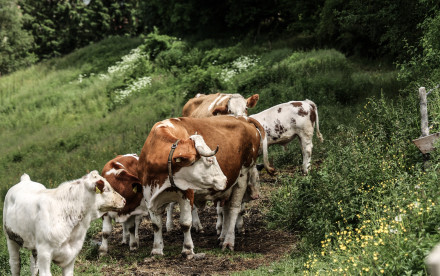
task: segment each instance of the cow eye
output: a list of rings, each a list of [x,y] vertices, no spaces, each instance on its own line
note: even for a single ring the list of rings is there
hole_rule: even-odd
[[[212,165],[214,163],[214,159],[211,157],[207,157],[206,160],[208,164],[208,165]]]

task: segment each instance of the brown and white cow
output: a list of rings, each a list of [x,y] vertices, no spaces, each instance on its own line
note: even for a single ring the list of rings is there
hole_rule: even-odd
[[[259,175],[256,167],[248,172],[247,188],[242,200],[241,209],[237,217],[236,224],[236,228],[240,234],[245,232],[243,219],[243,215],[245,211],[245,204],[260,197],[260,188]],[[175,204],[174,202],[169,204],[167,208],[167,212],[166,227],[167,232],[171,232],[174,228],[173,217],[173,212]],[[217,233],[220,236],[223,223],[223,208],[221,204],[223,202],[217,201],[217,221],[216,225]],[[203,227],[201,223],[198,215],[198,211],[195,205],[192,212],[192,227],[198,232],[203,232]],[[196,199],[198,197],[198,193],[196,191],[195,195]]]
[[[217,115],[224,115],[245,116],[248,114],[247,109],[255,106],[259,99],[259,95],[255,94],[247,99],[239,94],[228,94],[218,93],[209,95],[197,94],[196,97],[188,101],[183,108],[182,115],[188,117],[209,117]],[[248,186],[244,198],[247,200],[251,198],[254,199],[258,197],[259,191],[259,184],[257,185],[252,181],[248,181]],[[171,231],[174,227],[172,219],[173,215],[174,203],[171,203],[167,210],[167,216],[166,227],[167,231]],[[199,218],[197,208],[193,208],[193,226],[197,232],[203,231],[203,227]],[[218,217],[216,227],[219,234],[222,225],[223,211],[221,206],[218,205],[217,209]],[[237,228],[242,232],[244,231],[243,222],[241,215],[244,211],[244,204],[242,204],[242,211],[239,215],[237,221],[238,223]],[[247,178],[249,179],[256,179],[255,178]],[[258,174],[257,170],[254,171]],[[250,193],[252,190],[252,196]]]
[[[255,94],[247,99],[239,94],[231,94],[217,93],[208,95],[202,94],[198,94],[193,98],[188,101],[183,107],[182,116],[187,117],[191,117],[200,118],[213,116],[218,115],[226,115],[230,114],[238,116],[247,116],[247,108],[253,108],[257,103],[259,98],[259,94]]]
[[[310,166],[313,145],[312,141],[314,132],[314,128],[316,124],[316,134],[320,141],[323,142],[323,137],[319,130],[319,123],[318,110],[315,103],[307,99],[304,101],[292,101],[274,106],[261,112],[250,116],[260,122],[267,134],[268,145],[278,144],[284,147],[296,136],[300,139],[303,158],[302,170],[304,174],[307,174]]]
[[[99,251],[101,255],[108,253],[108,239],[112,230],[112,219],[117,222],[122,223],[123,227],[122,244],[126,244],[129,237],[129,242],[130,250],[134,250],[138,248],[139,242],[138,228],[143,216],[149,214],[143,196],[142,186],[137,176],[137,167],[139,157],[135,154],[127,154],[125,155],[120,155],[106,163],[102,171],[101,175],[108,181],[115,191],[122,195],[126,201],[124,208],[117,212],[108,212],[103,217],[102,242]]]
[[[208,200],[229,200],[225,210],[225,215],[228,227],[223,227],[221,238],[224,239],[223,248],[227,247],[233,248],[235,236],[234,231],[235,221],[240,210],[243,196],[246,189],[248,171],[254,168],[260,145],[260,137],[265,140],[264,130],[258,122],[249,118],[250,123],[244,118],[235,118],[231,116],[217,116],[208,118],[174,118],[159,122],[154,125],[144,145],[139,159],[138,174],[144,186],[144,192],[153,225],[154,239],[152,254],[163,255],[162,222],[162,216],[168,203],[179,202],[181,212],[180,219],[181,228],[184,233],[184,242],[182,254],[190,257],[194,255],[190,230],[192,222],[191,209],[195,199],[193,192],[197,193],[197,203],[200,207]],[[209,150],[217,146],[218,152]],[[272,170],[266,161],[267,170]],[[258,125],[259,130],[254,126]]]

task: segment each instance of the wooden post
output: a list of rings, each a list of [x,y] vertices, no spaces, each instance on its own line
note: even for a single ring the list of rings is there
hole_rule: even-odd
[[[421,137],[424,137],[429,135],[428,119],[427,104],[427,98],[426,91],[425,87],[420,87],[419,90],[420,105],[421,121]]]
[[[424,137],[429,135],[428,119],[427,102],[427,96],[425,87],[420,87],[419,90],[420,105],[421,121],[421,137]],[[429,163],[430,158],[430,154],[429,153],[425,153],[423,154],[424,164],[424,168],[427,169],[430,167],[430,161]]]

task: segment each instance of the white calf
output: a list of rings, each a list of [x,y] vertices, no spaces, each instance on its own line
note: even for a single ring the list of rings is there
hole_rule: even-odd
[[[323,137],[319,130],[319,123],[318,110],[316,104],[309,100],[303,101],[293,101],[277,105],[261,112],[250,116],[258,121],[264,128],[266,132],[268,145],[278,144],[285,147],[296,135],[300,139],[303,158],[302,170],[304,174],[307,174],[310,166],[311,157],[313,145],[312,141],[315,123],[316,123],[317,136],[322,143]]]
[[[123,197],[116,193],[107,181],[95,170],[80,179],[64,183],[53,189],[47,189],[42,184],[31,181],[30,177],[25,173],[21,178],[21,182],[10,188],[5,197],[3,213],[3,228],[6,236],[12,275],[20,275],[20,261],[19,250],[22,246],[32,251],[31,260],[31,275],[38,275],[51,275],[50,267],[51,261],[63,268],[63,275],[73,275],[75,258],[81,249],[88,229],[92,220],[98,218],[108,211],[115,211],[124,207],[125,201]]]

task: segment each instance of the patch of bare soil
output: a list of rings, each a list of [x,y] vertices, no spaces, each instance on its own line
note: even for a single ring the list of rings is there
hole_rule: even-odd
[[[137,253],[128,251],[128,245],[121,245],[122,235],[122,227],[117,223],[109,240],[109,256],[111,260],[117,262],[116,266],[112,265],[102,268],[103,275],[119,275],[123,274],[136,275],[223,275],[249,269],[255,269],[261,266],[269,264],[282,258],[292,251],[296,242],[296,238],[293,234],[281,231],[267,229],[264,214],[269,204],[270,191],[275,189],[274,180],[263,173],[262,177],[261,198],[247,204],[244,218],[245,234],[236,234],[235,247],[234,252],[228,251],[221,252],[215,227],[217,215],[214,206],[210,206],[199,212],[204,229],[203,233],[192,232],[192,238],[195,246],[194,253],[206,253],[204,258],[187,260],[180,255],[183,244],[183,236],[178,223],[179,214],[175,211],[174,220],[175,230],[166,232],[164,219],[164,257],[152,257],[148,254],[151,252],[153,241],[153,232],[151,224],[146,217],[139,228],[140,247]],[[135,254],[130,259],[127,254]]]

